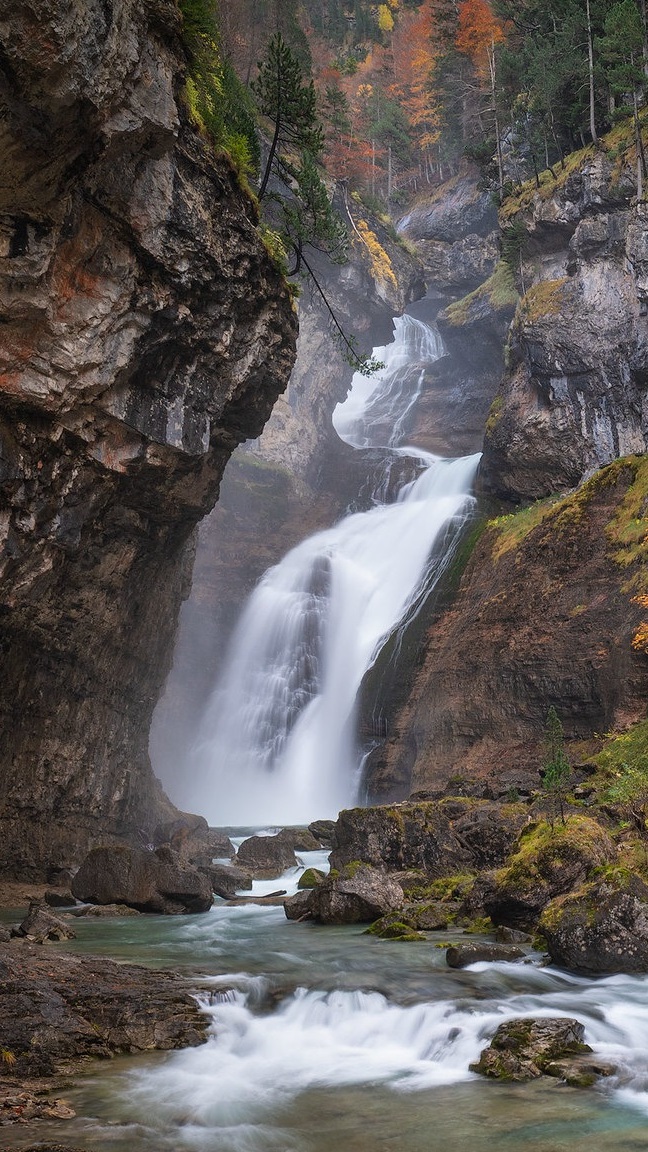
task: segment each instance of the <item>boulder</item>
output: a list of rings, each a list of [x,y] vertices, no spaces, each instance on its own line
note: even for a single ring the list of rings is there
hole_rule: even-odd
[[[298,866],[294,851],[290,844],[280,834],[272,836],[261,836],[255,835],[243,841],[239,848],[236,858],[237,865],[241,865],[251,873],[254,877],[271,879],[279,876],[287,869]]]
[[[194,913],[207,911],[212,905],[211,883],[208,878],[186,863],[170,847],[160,847],[154,853],[124,846],[94,848],[84,860],[72,883],[73,894],[77,899],[94,904],[125,904],[142,912],[161,913]]]
[[[331,866],[338,869],[355,860],[362,860],[391,872],[418,871],[429,877],[440,877],[504,863],[526,819],[525,811],[512,805],[506,808],[481,800],[454,797],[440,800],[350,809],[341,812],[335,826]]]
[[[305,889],[289,897],[284,901],[284,909],[286,917],[290,920],[294,920],[298,921],[312,918],[312,901],[313,889]]]
[[[478,1061],[470,1066],[472,1070],[488,1077],[512,1081],[521,1081],[537,1078],[544,1074],[560,1076],[555,1063],[591,1052],[591,1048],[583,1042],[585,1027],[573,1018],[549,1019],[514,1019],[500,1025],[497,1029],[489,1046],[483,1050]]]
[[[478,904],[494,923],[526,931],[533,931],[543,910],[553,898],[580,886],[593,870],[616,859],[615,846],[603,828],[593,820],[582,816],[569,818],[565,826],[557,823],[553,831],[545,822],[529,825],[518,838],[518,850],[505,867],[496,873],[482,875],[477,881],[469,899],[473,908]]]
[[[326,877],[326,873],[319,869],[315,868],[307,868],[298,880],[298,889],[308,889],[317,887]]]
[[[403,891],[400,885],[385,872],[363,863],[357,863],[349,866],[341,873],[330,874],[312,893],[311,907],[314,920],[330,924],[363,923],[375,921],[379,917],[400,907],[403,902]]]
[[[332,843],[333,831],[336,822],[332,820],[317,820],[308,825],[308,829],[311,833],[319,842],[321,846],[330,847]]]
[[[309,829],[285,828],[277,835],[296,852],[303,852],[318,851],[321,847],[320,841],[311,833]]]
[[[523,950],[514,946],[509,946],[493,943],[473,943],[463,944],[448,947],[446,954],[446,961],[449,967],[456,969],[461,969],[478,962],[511,962],[524,958],[525,954]]]
[[[153,843],[154,847],[169,846],[198,866],[199,864],[210,865],[214,858],[233,858],[235,851],[230,839],[223,830],[209,827],[206,820],[202,817],[194,814],[182,813],[177,819],[158,824],[153,835]]]
[[[595,879],[578,891],[556,899],[550,903],[540,919],[539,928],[545,939],[552,962],[571,971],[589,973],[648,973],[648,886],[635,875],[617,869],[608,879]]]
[[[23,937],[41,944],[47,940],[56,941],[75,939],[76,933],[65,922],[52,914],[39,901],[32,901],[29,906],[28,914],[14,931],[14,935]]]
[[[224,899],[231,899],[241,890],[250,890],[253,884],[251,873],[233,865],[213,864],[213,863],[200,869],[210,880],[214,893]]]
[[[76,902],[70,891],[62,891],[47,890],[44,895],[44,902],[50,907],[59,907],[61,908],[74,906]]]
[[[415,930],[409,918],[400,911],[396,911],[380,918],[367,929],[367,933],[382,939],[405,942],[425,941],[426,937],[421,933]]]

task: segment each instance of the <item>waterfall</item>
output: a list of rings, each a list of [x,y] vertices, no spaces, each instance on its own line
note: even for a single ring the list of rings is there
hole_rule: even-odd
[[[391,503],[384,503],[384,476],[376,485],[369,510],[349,515],[336,525],[305,540],[266,573],[251,596],[233,636],[223,673],[209,703],[196,746],[196,807],[217,824],[303,823],[318,817],[334,817],[341,808],[353,804],[359,783],[359,758],[355,745],[355,704],[360,683],[388,637],[414,609],[424,584],[428,589],[444,569],[444,539],[467,520],[472,504],[470,492],[480,455],[448,461],[400,443],[406,418],[420,393],[427,366],[443,354],[439,335],[417,319],[405,316],[396,320],[394,343],[373,351],[385,366],[370,379],[355,373],[347,400],[336,408],[332,421],[339,436],[355,448],[383,449],[387,474],[396,459],[406,457],[414,467]]]

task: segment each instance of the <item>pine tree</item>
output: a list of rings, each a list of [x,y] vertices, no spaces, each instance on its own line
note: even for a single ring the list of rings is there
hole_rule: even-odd
[[[605,20],[605,34],[598,42],[606,66],[606,77],[613,95],[622,100],[631,95],[637,159],[637,196],[640,201],[643,196],[643,183],[646,176],[646,163],[639,117],[639,101],[643,102],[645,77],[644,64],[644,29],[641,15],[633,0],[622,0],[610,10]]]
[[[563,728],[555,708],[551,706],[548,711],[545,729],[545,757],[541,771],[543,788],[550,798],[551,804],[551,811],[550,822],[553,829],[558,810],[563,824],[565,825],[564,804],[567,787],[571,774],[571,767],[564,750],[564,739]]]

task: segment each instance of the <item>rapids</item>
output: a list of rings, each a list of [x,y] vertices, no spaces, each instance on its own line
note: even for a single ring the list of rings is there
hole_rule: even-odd
[[[187,967],[210,1022],[209,1039],[199,1048],[104,1066],[67,1096],[80,1118],[42,1131],[45,1137],[69,1141],[94,1152],[338,1152],[427,1152],[451,1141],[456,1152],[490,1152],[495,1149],[535,1152],[626,1152],[645,1147],[648,1136],[648,978],[617,975],[595,981],[539,966],[537,953],[516,964],[477,964],[464,971],[449,970],[435,933],[424,943],[400,944],[367,936],[361,926],[330,928],[286,921],[282,908],[218,905],[202,917],[139,917],[121,921],[78,921],[79,939],[67,947]],[[468,1069],[501,1021],[516,1016],[575,1016],[586,1025],[586,1038],[598,1054],[618,1067],[618,1075],[589,1090],[567,1088],[552,1080],[513,1086],[486,1082]],[[301,869],[293,869],[271,885],[294,890]],[[7,1149],[21,1148],[20,1131],[9,1129]],[[304,854],[304,866],[322,865],[322,854]]]

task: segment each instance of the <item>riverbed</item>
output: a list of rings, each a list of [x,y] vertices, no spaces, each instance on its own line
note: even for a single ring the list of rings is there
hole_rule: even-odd
[[[648,1144],[648,978],[621,976],[590,980],[544,966],[537,952],[514,964],[478,964],[459,972],[447,968],[444,945],[460,933],[428,933],[425,942],[406,943],[380,940],[366,934],[364,925],[332,927],[286,921],[282,907],[219,904],[203,916],[76,920],[78,938],[65,947],[186,971],[210,1023],[209,1041],[195,1049],[143,1057],[126,1057],[100,1064],[65,1095],[78,1114],[75,1120],[43,1125],[38,1136],[88,1149],[127,1152],[362,1152],[425,1152],[447,1145],[460,1152],[524,1149],[528,1152],[631,1152]],[[600,1055],[618,1067],[619,1075],[593,1089],[574,1089],[548,1078],[525,1085],[486,1082],[468,1069],[500,1023],[513,1016],[575,1016],[586,1025],[586,1039]],[[259,893],[280,887],[294,891],[301,868],[255,886]],[[7,1150],[34,1145],[34,1134],[15,1128],[2,1132]],[[301,854],[305,866],[324,864],[326,853]]]

